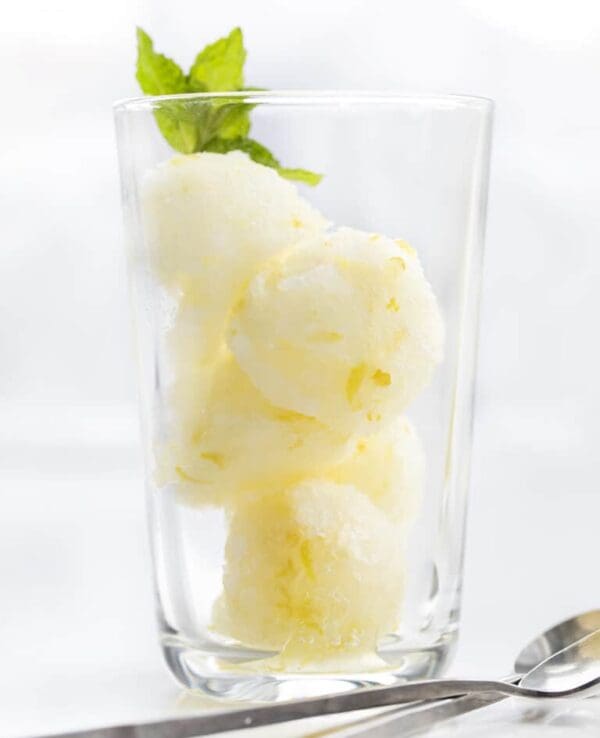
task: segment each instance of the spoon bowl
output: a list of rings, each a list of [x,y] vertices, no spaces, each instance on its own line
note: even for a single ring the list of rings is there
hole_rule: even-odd
[[[587,612],[563,621],[550,628],[526,645],[517,656],[514,665],[516,674],[522,675],[526,674],[553,655],[600,629],[600,609]]]
[[[552,655],[528,672],[522,679],[519,685],[521,689],[540,691],[550,696],[590,693],[600,691],[600,629],[595,632],[588,634],[569,646]]]

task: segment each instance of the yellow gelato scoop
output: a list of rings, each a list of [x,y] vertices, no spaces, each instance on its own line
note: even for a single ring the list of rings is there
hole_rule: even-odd
[[[375,654],[378,638],[395,629],[399,620],[403,586],[402,540],[397,527],[357,487],[318,480],[310,480],[284,492],[255,499],[247,505],[238,507],[232,515],[226,550],[222,595],[215,608],[213,627],[220,632],[255,647],[284,651],[276,661],[284,668],[305,668],[324,659],[332,661],[341,656],[359,658]]]
[[[296,187],[269,168],[253,162],[243,153],[214,154],[206,152],[187,156],[176,156],[151,171],[144,182],[141,205],[145,235],[155,273],[162,284],[177,293],[183,293],[187,304],[196,306],[202,310],[200,345],[208,357],[220,343],[229,311],[247,282],[264,260],[305,236],[317,233],[327,226],[325,218],[300,196]]]
[[[189,503],[199,505],[205,504],[230,505],[241,503],[245,494],[272,492],[284,488],[335,464],[348,453],[348,439],[312,418],[271,405],[254,386],[241,370],[233,356],[225,354],[215,369],[203,403],[192,408],[185,400],[196,401],[199,391],[188,385],[189,376],[185,374],[181,388],[176,384],[172,393],[178,403],[172,407],[188,418],[195,418],[195,424],[182,423],[177,431],[177,424],[169,442],[157,446],[158,484],[176,483],[179,494]]]
[[[430,380],[443,349],[443,324],[434,295],[414,251],[404,243],[343,227],[329,235],[319,235],[305,240],[269,262],[251,282],[232,319],[229,343],[241,366],[261,392],[273,403],[316,418],[339,431],[369,432],[400,414]]]
[[[363,491],[393,522],[405,524],[411,521],[419,504],[424,482],[425,470],[425,454],[420,440],[410,421],[404,417],[400,417],[380,432],[354,439],[349,443],[349,452],[326,473],[327,478],[338,483],[354,485]]]

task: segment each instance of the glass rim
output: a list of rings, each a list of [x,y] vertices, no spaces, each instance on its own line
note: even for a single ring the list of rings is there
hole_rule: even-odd
[[[494,107],[494,100],[488,97],[456,94],[403,93],[394,91],[342,90],[245,90],[240,91],[200,92],[150,96],[139,96],[117,100],[113,105],[114,112],[136,112],[150,110],[158,104],[169,101],[222,100],[242,101],[251,104],[279,105],[286,106],[321,105],[399,105],[404,104],[419,105],[450,109],[467,108],[478,109],[484,112],[491,112]]]

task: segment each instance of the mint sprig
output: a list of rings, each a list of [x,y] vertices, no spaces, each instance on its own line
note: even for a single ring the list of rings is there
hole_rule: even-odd
[[[203,105],[187,100],[171,100],[160,103],[154,114],[160,131],[172,148],[184,154],[206,151],[224,153],[234,150],[243,151],[256,162],[274,169],[283,177],[316,186],[323,176],[307,170],[283,167],[275,156],[263,145],[249,137],[251,125],[250,114],[253,104],[224,98],[208,101]],[[138,51],[136,77],[144,94],[155,96],[199,92],[239,91],[244,89],[243,69],[246,57],[241,28],[234,28],[230,34],[205,47],[196,57],[187,75],[173,60],[155,51],[152,38],[139,27],[136,34]]]

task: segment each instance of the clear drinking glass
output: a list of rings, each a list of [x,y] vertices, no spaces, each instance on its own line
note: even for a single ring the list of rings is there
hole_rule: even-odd
[[[160,640],[169,669],[184,686],[231,698],[276,699],[439,675],[457,640],[469,462],[479,297],[492,111],[490,100],[468,97],[310,92],[249,92],[146,98],[118,103],[115,108],[140,372],[141,407]],[[252,118],[252,135],[289,167],[304,167],[324,175],[318,186],[293,182],[237,153],[176,154],[161,134],[208,137],[211,117],[225,112]]]

